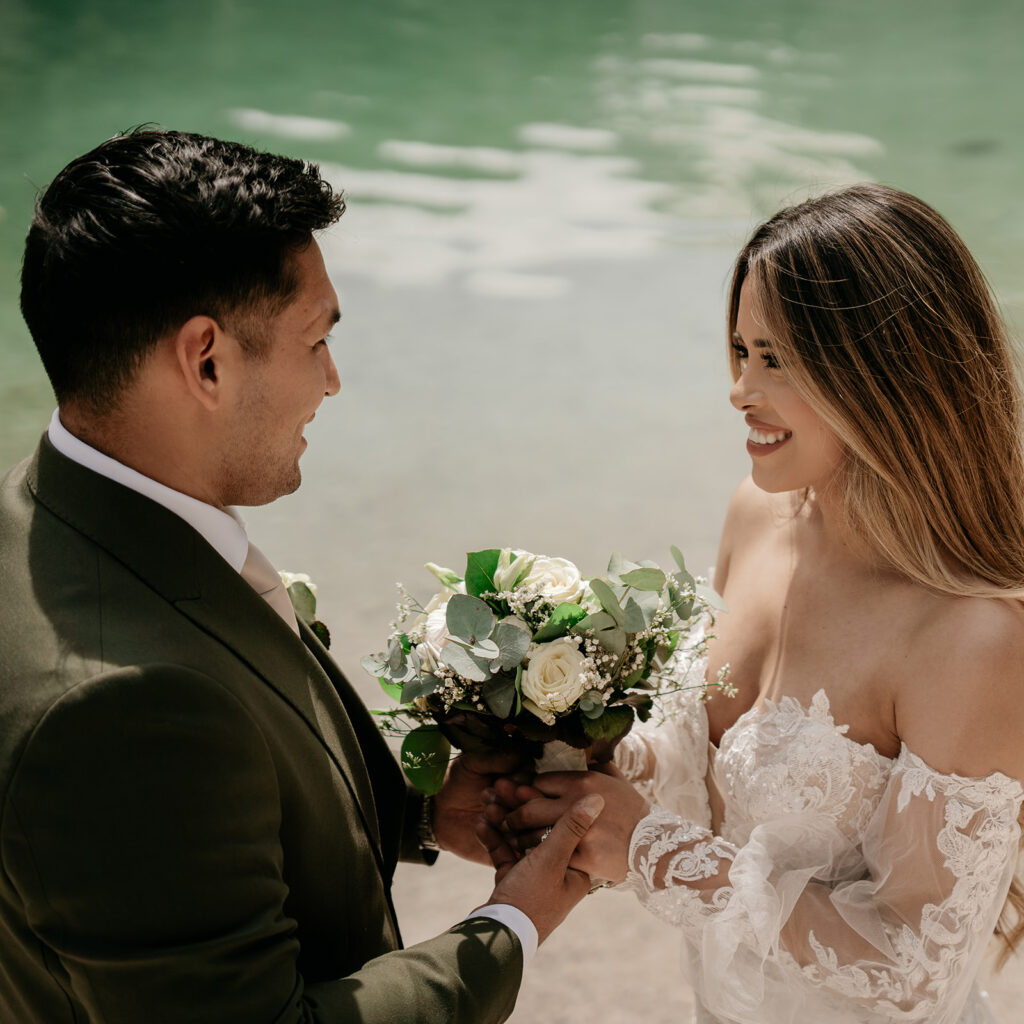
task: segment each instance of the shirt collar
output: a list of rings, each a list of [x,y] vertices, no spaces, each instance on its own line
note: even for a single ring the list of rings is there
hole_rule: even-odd
[[[195,529],[228,563],[236,572],[240,572],[248,552],[248,540],[243,520],[233,507],[222,510],[157,482],[95,449],[70,433],[62,423],[57,409],[53,413],[48,430],[49,440],[61,454],[86,468],[135,491],[152,500],[177,515]]]

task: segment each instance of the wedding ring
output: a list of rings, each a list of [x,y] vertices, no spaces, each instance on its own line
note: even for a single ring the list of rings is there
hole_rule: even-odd
[[[541,834],[539,841],[541,843],[545,841],[549,837],[553,830],[551,826],[545,828]]]

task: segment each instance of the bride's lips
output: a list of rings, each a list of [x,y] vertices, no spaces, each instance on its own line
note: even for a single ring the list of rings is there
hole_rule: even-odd
[[[749,432],[746,446],[748,453],[753,457],[765,456],[778,450],[792,437],[792,433],[780,427],[746,417],[746,421],[749,428]]]

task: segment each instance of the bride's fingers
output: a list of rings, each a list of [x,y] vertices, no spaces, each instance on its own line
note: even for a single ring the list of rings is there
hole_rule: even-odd
[[[514,834],[535,830],[541,830],[554,824],[569,806],[572,801],[568,799],[554,799],[543,797],[525,803],[505,817],[505,827]]]
[[[475,827],[476,835],[487,852],[496,871],[499,880],[519,859],[519,855],[508,842],[508,838],[483,819],[479,819]]]

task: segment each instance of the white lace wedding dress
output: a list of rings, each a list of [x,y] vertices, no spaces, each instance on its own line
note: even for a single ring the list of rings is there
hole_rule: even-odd
[[[626,883],[649,910],[681,929],[685,940],[685,965],[698,1002],[697,1024],[863,1024],[867,1022],[926,1022],[930,1024],[979,1024],[993,1020],[974,983],[1016,866],[1022,789],[1017,781],[998,773],[979,780],[937,773],[905,746],[894,760],[846,737],[846,727],[834,724],[823,689],[806,708],[790,697],[748,711],[726,732],[717,751],[709,742],[706,712],[694,691],[677,694],[666,722],[639,727],[621,743],[615,762],[652,801],[652,811],[633,832]],[[689,668],[690,681],[702,681],[706,667],[702,659]]]

